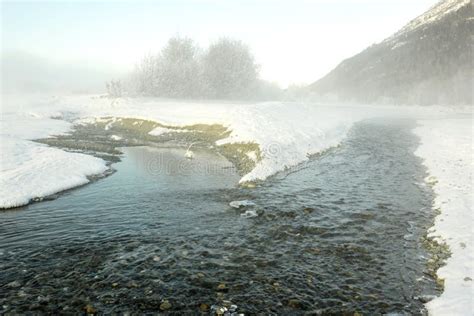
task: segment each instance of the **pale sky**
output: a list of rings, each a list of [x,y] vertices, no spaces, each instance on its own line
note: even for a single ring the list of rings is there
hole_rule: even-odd
[[[368,46],[384,39],[435,4],[436,0],[222,0],[94,1],[2,1],[2,54],[22,52],[41,57],[53,63],[83,65],[89,68],[105,68],[125,72],[131,70],[136,62],[145,54],[157,52],[166,42],[169,37],[177,34],[193,38],[202,47],[223,35],[242,40],[250,46],[261,68],[261,78],[279,83],[283,87],[291,83],[311,83],[327,73],[341,61],[359,52]]]

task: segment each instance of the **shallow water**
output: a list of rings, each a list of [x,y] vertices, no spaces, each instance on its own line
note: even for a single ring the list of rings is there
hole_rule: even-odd
[[[236,187],[239,178],[234,168],[224,159],[206,151],[196,151],[196,160],[186,160],[182,149],[139,147],[124,149],[124,160],[114,165],[118,172],[104,179],[60,195],[58,199],[0,213],[0,312],[55,312],[78,313],[88,304],[100,312],[156,312],[165,298],[171,304],[170,313],[199,313],[200,309],[227,300],[238,306],[238,311],[249,314],[258,312],[295,315],[310,312],[326,314],[355,313],[423,313],[423,303],[415,297],[436,293],[435,282],[424,274],[428,257],[419,240],[432,221],[430,190],[422,185],[426,173],[413,153],[418,141],[410,132],[412,122],[396,121],[367,121],[356,125],[342,146],[272,178],[256,189],[240,189]],[[241,211],[229,207],[229,202],[243,199],[252,200],[257,205],[248,207],[259,212],[259,217],[246,219],[240,216]]]

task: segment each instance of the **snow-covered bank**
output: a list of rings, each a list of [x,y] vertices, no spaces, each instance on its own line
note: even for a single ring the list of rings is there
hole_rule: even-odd
[[[144,119],[157,122],[167,126],[183,126],[195,124],[220,124],[228,128],[231,132],[226,138],[218,141],[217,145],[229,143],[245,143],[249,142],[257,144],[261,152],[260,159],[253,170],[243,176],[240,182],[263,180],[277,172],[304,162],[309,156],[323,151],[340,143],[354,123],[363,119],[380,116],[412,116],[427,112],[425,108],[409,107],[398,107],[328,106],[309,104],[281,103],[277,102],[269,103],[191,102],[174,101],[149,98],[128,98],[110,99],[105,97],[80,95],[78,96],[56,96],[2,97],[1,136],[2,144],[14,141],[21,143],[26,157],[35,150],[43,152],[54,149],[28,141],[32,139],[42,138],[68,131],[74,122],[91,122],[103,117]],[[25,163],[34,168],[33,160],[15,158],[12,148],[5,148],[2,152],[2,179],[19,175],[11,170],[23,173],[34,171],[24,167]],[[42,155],[61,165],[62,172],[69,172],[66,168],[67,163],[76,159],[95,168],[83,169],[71,166],[72,169],[82,172],[84,177],[91,173],[101,173],[104,167],[97,162],[96,158],[79,158],[72,153],[61,154],[62,159],[56,158],[57,151],[48,155]],[[66,189],[82,182],[71,178],[67,186],[64,175],[59,175],[53,163],[41,165],[51,171],[43,174],[57,175],[58,182]],[[52,192],[51,186],[55,178],[49,178],[49,183],[38,176],[32,186],[43,189],[37,192]],[[0,193],[5,197],[4,204],[11,198],[14,189],[9,182],[3,181]],[[168,132],[163,127],[150,133],[160,134]],[[248,156],[255,160],[257,154],[250,152]],[[438,112],[437,108],[430,108],[428,112]],[[60,190],[60,186],[56,186],[54,190]],[[8,170],[3,166],[9,164]],[[24,200],[31,197],[25,196]]]
[[[438,277],[445,279],[445,288],[443,294],[428,303],[427,307],[431,315],[474,315],[474,218],[472,201],[473,197],[473,124],[472,117],[467,116],[466,118],[429,120],[423,120],[419,121],[420,126],[415,129],[415,133],[421,138],[421,145],[415,153],[423,159],[431,178],[429,182],[436,180],[434,188],[436,194],[435,208],[440,208],[441,214],[436,219],[431,235],[441,237],[449,245],[452,255],[447,261],[447,265],[438,270]]]
[[[47,97],[39,99],[34,102],[28,101],[22,103],[18,111],[7,106],[12,103],[6,102],[8,115],[4,115],[4,121],[10,125],[24,115],[29,115],[46,120],[52,117],[69,120],[89,118],[84,121],[104,117],[115,117],[145,119],[172,126],[182,126],[196,124],[220,124],[232,131],[226,139],[220,140],[217,144],[254,142],[258,144],[262,153],[262,159],[257,163],[256,168],[242,178],[240,182],[262,180],[286,167],[293,166],[308,159],[308,155],[317,153],[336,145],[342,140],[353,123],[367,116],[366,110],[349,111],[345,108],[331,107],[297,104],[271,103],[248,103],[184,102],[142,98],[130,99],[125,98],[113,100],[94,96],[70,96],[68,97]],[[151,132],[152,135],[166,132],[166,128]],[[49,134],[55,134],[51,130]]]
[[[33,199],[45,197],[89,182],[87,176],[103,173],[107,168],[103,160],[85,154],[69,153],[62,150],[31,142],[12,138],[1,137],[1,157],[0,172],[1,176],[0,183],[0,207],[8,208],[26,205]]]
[[[42,198],[89,182],[88,176],[103,173],[107,168],[103,160],[88,155],[67,152],[30,141],[32,139],[48,137],[69,131],[71,124],[61,120],[51,119],[48,115],[44,116],[34,112],[34,101],[23,99],[16,99],[9,109],[3,100],[0,124],[0,208],[8,208],[26,205],[33,199]],[[21,106],[26,103],[27,107]]]

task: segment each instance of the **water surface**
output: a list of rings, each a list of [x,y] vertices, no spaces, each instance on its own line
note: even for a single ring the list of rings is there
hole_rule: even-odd
[[[237,189],[239,177],[228,162],[208,151],[197,151],[195,160],[184,159],[184,149],[137,147],[124,149],[124,159],[113,166],[118,171],[109,177],[61,195],[58,199],[0,213],[0,312],[53,312],[76,313],[90,305],[100,312],[158,312],[164,299],[170,301],[172,314],[199,313],[201,308],[228,301],[238,306],[239,313],[254,314],[258,312],[295,315],[300,314],[404,313],[420,314],[424,312],[419,296],[436,293],[434,281],[426,275],[427,254],[419,241],[432,221],[430,190],[422,185],[425,171],[413,153],[418,141],[410,132],[411,121],[367,121],[355,125],[341,146],[294,169],[276,176],[255,189]],[[229,207],[228,202],[242,199],[252,200],[260,216],[248,219],[240,216],[241,211]]]

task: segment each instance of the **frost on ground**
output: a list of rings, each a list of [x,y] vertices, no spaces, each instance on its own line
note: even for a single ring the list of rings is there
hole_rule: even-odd
[[[474,230],[474,218],[472,201],[473,197],[473,131],[472,118],[458,119],[428,120],[418,121],[422,125],[415,129],[415,133],[420,137],[422,144],[415,153],[423,159],[431,178],[436,178],[433,188],[436,194],[435,207],[441,209],[441,214],[436,219],[434,230],[430,235],[438,236],[446,241],[453,255],[447,261],[446,265],[438,270],[438,277],[444,279],[445,288],[443,294],[428,303],[427,307],[431,315],[473,315],[474,311]]]

